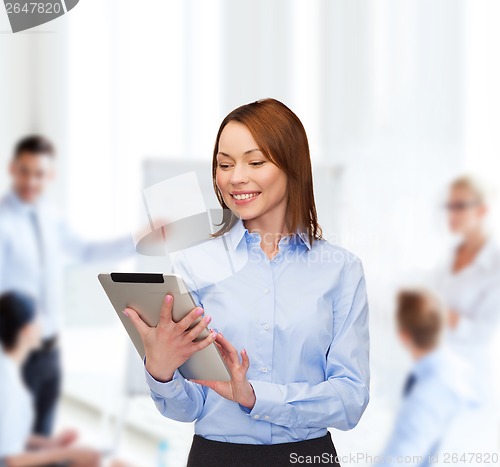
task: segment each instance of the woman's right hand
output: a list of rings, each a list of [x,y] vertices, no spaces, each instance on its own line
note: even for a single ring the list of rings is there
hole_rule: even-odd
[[[151,327],[143,321],[136,311],[128,307],[122,312],[129,317],[142,340],[146,356],[146,369],[153,378],[161,382],[167,382],[171,380],[176,369],[184,363],[196,352],[205,348],[214,342],[217,335],[217,331],[211,331],[207,337],[199,341],[193,342],[207,326],[211,320],[210,316],[203,317],[196,325],[189,329],[192,324],[203,314],[203,308],[195,307],[190,313],[177,323],[173,321],[172,316],[173,296],[166,295],[161,311],[157,327]]]

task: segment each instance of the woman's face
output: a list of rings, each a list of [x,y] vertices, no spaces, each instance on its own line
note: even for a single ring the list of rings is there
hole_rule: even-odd
[[[286,174],[266,157],[260,150],[252,135],[246,126],[238,122],[231,121],[224,127],[219,140],[217,159],[216,183],[226,204],[236,216],[244,220],[258,220],[272,219],[276,216],[284,216],[286,210],[287,178]]]
[[[450,190],[446,206],[448,213],[448,224],[451,231],[457,234],[465,235],[475,230],[481,226],[484,217],[486,213],[486,207],[478,201],[477,197],[471,190],[466,187],[455,187]]]

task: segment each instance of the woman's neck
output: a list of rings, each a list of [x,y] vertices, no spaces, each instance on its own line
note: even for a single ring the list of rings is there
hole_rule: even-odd
[[[479,228],[464,236],[464,239],[460,247],[464,251],[471,252],[475,252],[479,251],[487,240],[487,236],[483,229]]]
[[[487,236],[483,230],[477,228],[477,230],[466,235],[461,243],[456,250],[454,262],[452,270],[456,274],[474,262],[477,256],[483,247],[487,240]]]
[[[261,240],[261,248],[271,260],[278,251],[278,244],[281,238],[289,234],[290,233],[285,221],[284,215],[282,219],[262,219],[263,215],[261,218],[247,220],[243,222],[249,232],[259,233]]]

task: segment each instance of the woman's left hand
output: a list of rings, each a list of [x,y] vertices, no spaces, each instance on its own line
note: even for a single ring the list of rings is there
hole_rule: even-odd
[[[241,363],[237,350],[225,339],[221,333],[218,333],[215,342],[228,368],[231,377],[231,381],[190,380],[210,388],[226,399],[236,402],[250,409],[254,406],[256,399],[253,388],[247,378],[246,374],[249,367],[249,359],[245,349],[241,350]]]

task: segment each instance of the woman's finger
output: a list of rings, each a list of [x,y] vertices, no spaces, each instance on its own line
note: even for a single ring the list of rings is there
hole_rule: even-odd
[[[191,342],[198,338],[201,333],[206,329],[211,320],[211,316],[204,316],[198,323],[189,330],[184,331],[187,340]]]
[[[129,317],[130,320],[141,337],[142,339],[146,334],[151,329],[142,319],[134,309],[128,307],[123,310],[124,314]]]
[[[225,363],[228,368],[229,372],[232,374],[233,370],[237,364],[239,366],[239,362],[235,364],[235,361],[227,351],[227,350],[222,347],[216,340],[215,342],[214,342],[217,346],[221,356]]]
[[[176,323],[176,327],[177,327],[180,334],[185,332],[187,330],[192,326],[194,322],[202,316],[204,312],[203,308],[199,307],[194,307],[186,316]]]
[[[215,331],[212,331],[207,337],[199,341],[192,342],[191,344],[193,352],[199,351],[207,347],[215,341],[217,334]]]
[[[233,347],[231,343],[221,335],[220,334],[217,336],[217,340],[228,354],[228,357],[231,361],[235,365],[240,363],[239,356],[237,350]]]
[[[220,353],[224,359],[228,359],[228,354],[226,350],[215,340],[214,343],[215,343],[217,347],[220,352]]]
[[[248,369],[250,364],[248,355],[245,348],[241,352],[242,361],[242,365],[246,372]]]
[[[173,295],[167,294],[163,301],[161,310],[159,320],[157,327],[166,328],[172,325],[172,315],[173,299]]]

